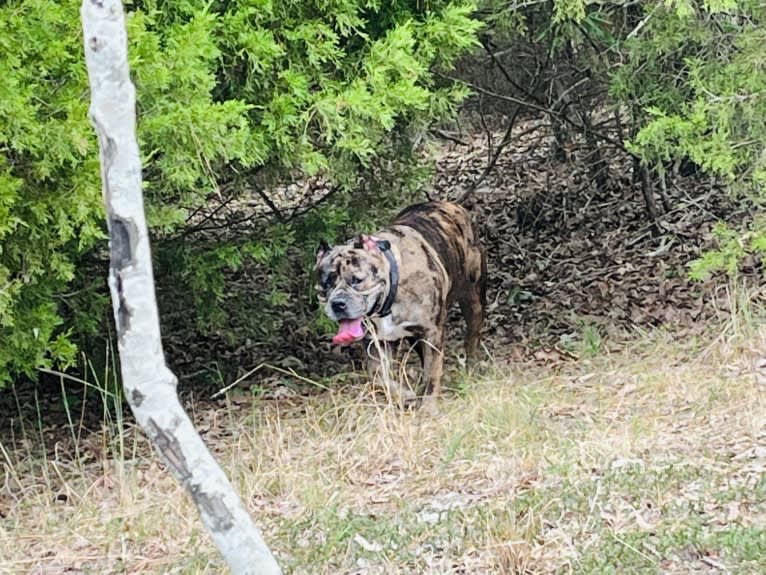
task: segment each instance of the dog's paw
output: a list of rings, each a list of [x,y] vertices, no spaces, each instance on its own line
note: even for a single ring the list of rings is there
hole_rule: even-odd
[[[432,394],[428,394],[423,400],[421,405],[421,409],[426,413],[433,416],[438,415],[440,411],[440,403],[439,398]]]

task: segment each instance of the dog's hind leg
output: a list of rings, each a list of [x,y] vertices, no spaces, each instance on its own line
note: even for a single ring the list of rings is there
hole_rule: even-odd
[[[483,326],[486,301],[487,267],[485,251],[477,246],[471,248],[467,263],[467,280],[464,292],[459,294],[458,300],[462,314],[467,324],[467,331],[465,341],[465,350],[468,357],[474,359],[478,359],[481,331]]]
[[[444,327],[431,334],[426,334],[426,338],[422,341],[423,361],[423,377],[425,392],[425,396],[423,400],[423,406],[428,409],[432,410],[436,410],[437,400],[441,394],[441,384],[443,373],[443,357],[444,335]],[[440,325],[444,325],[443,317]]]

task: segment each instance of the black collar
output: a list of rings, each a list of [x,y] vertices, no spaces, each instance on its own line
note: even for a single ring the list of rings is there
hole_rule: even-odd
[[[389,264],[389,290],[387,296],[382,305],[377,315],[381,317],[389,315],[397,294],[399,279],[399,274],[398,265],[394,256],[391,250],[391,246],[389,242],[385,240],[379,240],[377,244],[379,248],[384,254]]]

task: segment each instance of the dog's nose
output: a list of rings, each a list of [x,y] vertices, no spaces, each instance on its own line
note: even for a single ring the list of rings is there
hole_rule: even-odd
[[[345,301],[341,300],[336,300],[332,302],[331,307],[333,311],[337,314],[341,313],[345,311],[347,306]]]

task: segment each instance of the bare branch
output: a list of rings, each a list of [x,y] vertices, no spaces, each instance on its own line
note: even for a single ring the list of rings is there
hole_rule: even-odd
[[[455,136],[444,130],[433,128],[435,129],[431,129],[431,133],[436,136],[443,139],[454,143],[463,146],[468,146],[469,143]]]
[[[285,218],[281,211],[271,199],[265,191],[260,188],[261,187],[256,186],[255,190],[259,197],[261,198],[272,213],[279,222],[285,222]]]

